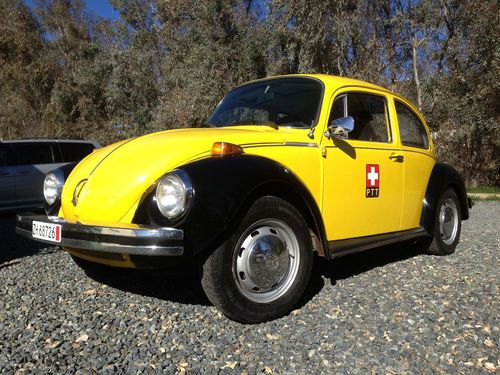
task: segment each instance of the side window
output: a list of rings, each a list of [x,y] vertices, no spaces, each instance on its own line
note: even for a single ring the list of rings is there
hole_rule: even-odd
[[[348,139],[378,142],[388,142],[390,141],[386,100],[382,96],[360,93],[349,93],[347,96],[347,115],[353,117],[354,121],[354,130],[348,134]]]
[[[6,167],[10,166],[15,165],[15,156],[12,150],[12,148],[10,144],[0,144],[0,167]]]
[[[337,97],[333,103],[329,118],[328,124],[331,124],[333,120],[347,116],[352,116],[354,120],[354,128],[352,132],[348,133],[348,139],[378,142],[390,142],[391,140],[389,129],[387,107],[385,98],[381,96],[361,93],[349,93]]]
[[[64,162],[72,162],[81,160],[92,152],[94,148],[94,144],[84,143],[73,143],[67,142],[65,143],[59,143],[60,148]]]
[[[13,144],[17,159],[16,165],[43,164],[49,164],[53,163],[53,157],[51,145],[47,143],[34,142],[32,143],[17,143]]]
[[[427,133],[423,124],[413,111],[408,108],[407,106],[395,100],[395,105],[396,109],[401,139],[403,145],[428,149],[429,145],[429,141]]]

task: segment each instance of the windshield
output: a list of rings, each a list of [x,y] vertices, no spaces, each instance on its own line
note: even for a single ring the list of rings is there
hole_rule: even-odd
[[[225,96],[208,120],[208,124],[219,127],[241,125],[256,125],[283,126],[301,128],[309,128],[316,124],[319,111],[323,88],[321,82],[315,79],[303,77],[286,77],[261,81],[245,85],[235,89]]]

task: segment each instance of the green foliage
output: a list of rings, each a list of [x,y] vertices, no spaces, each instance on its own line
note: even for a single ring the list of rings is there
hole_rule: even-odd
[[[496,194],[500,194],[500,187],[491,187],[480,186],[476,187],[472,187],[467,189],[468,193]]]
[[[104,144],[162,129],[203,125],[214,107],[228,90],[248,80],[286,73],[324,73],[348,76],[380,84],[413,100],[422,110],[435,134],[439,160],[454,164],[465,176],[468,184],[499,185],[498,162],[500,141],[498,111],[499,83],[499,3],[495,1],[472,2],[464,0],[322,0],[314,2],[307,0],[110,0],[111,5],[121,14],[117,21],[106,20],[87,12],[82,0],[35,0],[35,7],[28,7],[20,0],[0,2],[0,130],[0,137],[10,138],[39,136],[93,138]]]

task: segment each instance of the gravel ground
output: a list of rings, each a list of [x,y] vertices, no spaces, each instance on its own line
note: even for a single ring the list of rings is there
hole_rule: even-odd
[[[116,272],[98,281],[89,277],[73,263],[67,254],[54,248],[45,248],[12,235],[14,218],[9,216],[0,217],[0,291],[0,373],[159,373],[313,374],[320,373],[385,374],[423,373],[496,373],[500,371],[499,336],[499,236],[500,202],[480,202],[472,209],[472,219],[463,223],[462,239],[454,256],[436,257],[414,253],[409,245],[387,247],[329,262],[316,258],[313,278],[305,296],[296,310],[282,319],[258,325],[241,325],[228,320],[207,302],[194,275],[187,270],[178,275],[152,274],[140,272]]]

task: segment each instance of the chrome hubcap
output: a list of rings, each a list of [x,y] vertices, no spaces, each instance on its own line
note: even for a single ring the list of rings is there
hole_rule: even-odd
[[[439,218],[439,224],[440,234],[443,242],[447,245],[451,245],[454,241],[456,237],[458,229],[458,212],[457,207],[453,199],[449,198],[444,200],[440,209]]]
[[[289,226],[279,220],[263,220],[253,225],[240,239],[239,247],[235,253],[235,258],[233,270],[238,289],[246,298],[259,303],[269,303],[283,295],[291,286],[297,274],[299,262],[299,248],[297,238]]]

